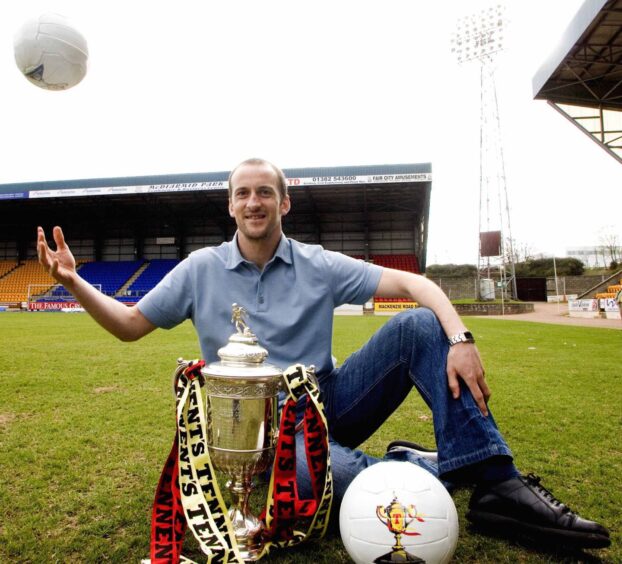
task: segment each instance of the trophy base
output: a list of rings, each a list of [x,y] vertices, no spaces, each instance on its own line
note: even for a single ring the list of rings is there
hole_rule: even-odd
[[[386,554],[379,557],[374,560],[374,564],[388,564],[405,562],[410,563],[421,563],[425,564],[425,560],[422,559],[405,551],[404,549],[399,549]]]
[[[254,562],[258,560],[263,547],[262,538],[262,533],[263,527],[260,521],[253,515],[248,513],[244,514],[237,510],[237,508],[232,508],[229,513],[229,517],[233,528],[240,555],[245,562]]]

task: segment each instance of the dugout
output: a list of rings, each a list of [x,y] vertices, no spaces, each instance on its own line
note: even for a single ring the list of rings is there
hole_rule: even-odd
[[[547,302],[547,277],[518,277],[516,280],[517,292],[517,296],[519,300],[529,302]]]
[[[183,258],[196,249],[230,240],[236,229],[227,209],[227,171],[216,172],[21,183],[0,185],[0,212],[4,220],[0,226],[0,260],[24,260],[36,257],[35,241],[37,225],[42,225],[49,236],[53,225],[62,225],[69,245],[78,259],[111,261],[164,258]],[[368,260],[377,255],[415,255],[419,271],[425,272],[427,239],[432,176],[430,163],[285,169],[293,209],[283,220],[286,235],[307,243],[318,243],[326,248]]]

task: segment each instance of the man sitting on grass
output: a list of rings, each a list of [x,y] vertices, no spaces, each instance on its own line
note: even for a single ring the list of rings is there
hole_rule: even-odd
[[[73,257],[58,226],[54,228],[55,252],[49,248],[42,228],[38,232],[38,253],[41,264],[56,280],[64,285],[99,324],[123,341],[137,340],[157,328],[170,328],[192,318],[206,362],[218,361],[216,352],[230,336],[231,303],[241,304],[249,313],[249,323],[270,353],[271,362],[284,368],[295,363],[315,364],[329,423],[331,456],[336,502],[340,500],[349,484],[360,471],[379,460],[357,449],[393,413],[415,386],[433,412],[437,456],[401,440],[391,444],[385,458],[405,460],[422,466],[449,485],[476,484],[466,517],[473,523],[511,537],[518,531],[539,539],[544,546],[603,547],[610,545],[609,532],[602,525],[579,517],[541,485],[538,477],[521,475],[514,465],[512,455],[487,406],[490,393],[473,337],[441,289],[422,276],[381,267],[284,237],[281,219],[291,210],[286,180],[281,170],[266,161],[251,158],[234,169],[229,178],[229,211],[238,228],[233,241],[191,253],[134,307],[128,307],[98,292],[77,274]],[[374,295],[390,298],[406,298],[417,302],[423,307],[394,316],[359,350],[337,368],[331,356],[333,308],[346,303],[363,304]],[[310,478],[305,462],[297,464],[300,495],[311,498]],[[303,435],[298,433],[298,452],[304,462]]]

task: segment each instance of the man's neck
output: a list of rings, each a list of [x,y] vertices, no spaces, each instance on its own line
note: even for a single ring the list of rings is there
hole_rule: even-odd
[[[247,260],[255,264],[261,271],[268,262],[272,259],[281,240],[281,232],[267,239],[248,239],[242,234],[238,232],[237,240],[238,248],[242,256]]]

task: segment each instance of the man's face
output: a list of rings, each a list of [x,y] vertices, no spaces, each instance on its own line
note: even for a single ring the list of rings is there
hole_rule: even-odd
[[[240,166],[231,177],[231,185],[232,189],[229,204],[229,213],[235,220],[240,233],[249,240],[259,240],[280,237],[281,231],[281,216],[286,214],[290,208],[290,201],[288,195],[281,202],[277,175],[269,164],[249,164]]]

